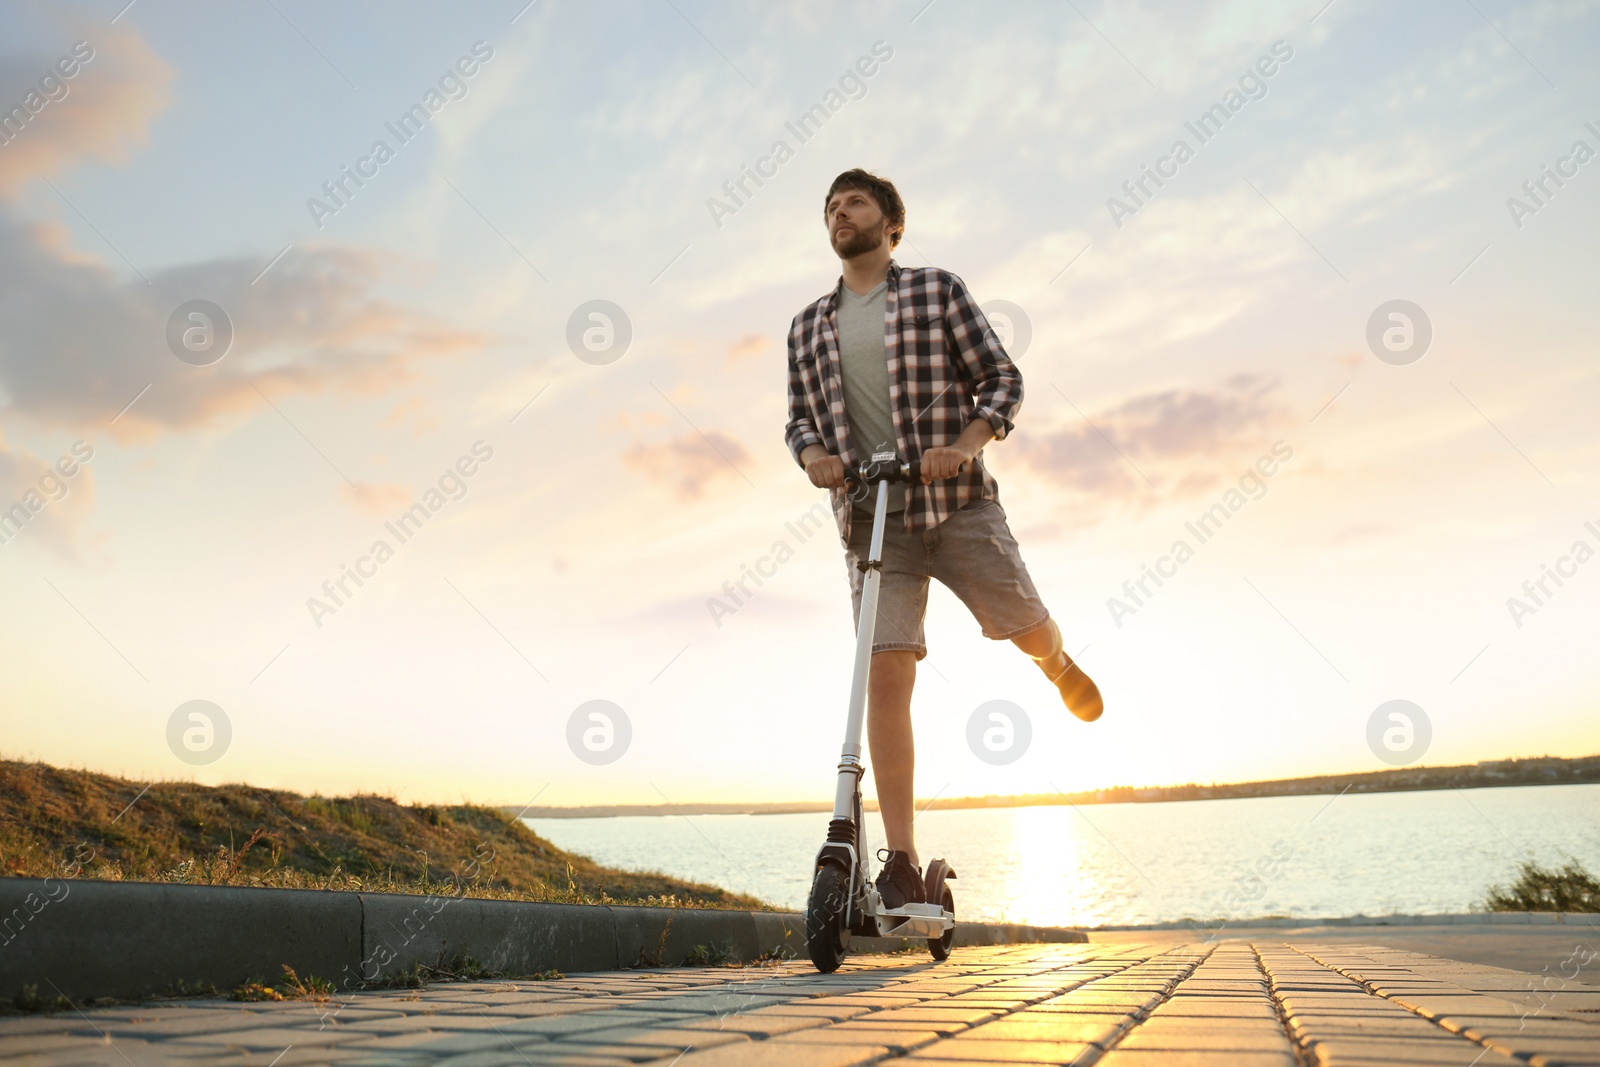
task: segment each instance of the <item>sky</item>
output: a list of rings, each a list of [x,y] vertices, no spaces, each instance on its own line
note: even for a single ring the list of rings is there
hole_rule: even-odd
[[[0,5],[0,418],[0,701],[4,756],[118,774],[448,802],[568,804],[828,800],[844,725],[853,641],[847,574],[826,502],[785,449],[785,340],[792,317],[839,278],[819,210],[832,177],[858,165],[893,179],[909,207],[898,263],[959,275],[1005,338],[1026,385],[1014,432],[983,452],[1037,588],[1107,703],[1099,723],[1071,719],[1038,669],[935,584],[914,703],[920,797],[1259,779],[1600,751],[1594,620],[1600,583],[1600,470],[1591,414],[1600,396],[1594,291],[1600,218],[1600,3],[1573,0],[1026,2],[763,3],[195,4]],[[996,706],[1028,737],[998,757],[977,744]]]

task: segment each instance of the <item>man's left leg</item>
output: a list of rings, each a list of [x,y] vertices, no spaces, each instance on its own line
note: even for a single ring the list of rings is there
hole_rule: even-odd
[[[937,528],[938,542],[932,574],[958,595],[979,622],[986,637],[1008,639],[1032,658],[1056,687],[1068,709],[1083,721],[1094,721],[1103,713],[1103,701],[1096,685],[1065,651],[1060,630],[1045,608],[1031,580],[998,500],[979,500],[959,510]]]
[[[1077,717],[1086,722],[1098,719],[1103,712],[1103,700],[1096,685],[1064,650],[1062,636],[1054,619],[1050,618],[1041,626],[1012,638],[1014,644],[1033,659],[1056,686],[1069,710]]]

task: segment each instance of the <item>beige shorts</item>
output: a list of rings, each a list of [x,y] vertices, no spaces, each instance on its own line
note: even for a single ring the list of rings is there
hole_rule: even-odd
[[[907,534],[898,513],[887,516],[883,542],[882,574],[872,651],[911,650],[919,661],[928,654],[923,627],[930,578],[936,578],[959,597],[979,623],[985,636],[997,640],[1014,638],[1043,625],[1050,617],[1032,582],[998,500],[983,499],[959,509],[935,529]],[[861,596],[865,574],[856,564],[867,557],[872,527],[871,519],[855,518],[846,555],[855,624],[859,629]]]

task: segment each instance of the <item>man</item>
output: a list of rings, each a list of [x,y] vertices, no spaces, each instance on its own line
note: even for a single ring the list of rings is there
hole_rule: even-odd
[[[856,168],[837,176],[825,197],[824,220],[843,275],[835,288],[794,317],[788,341],[788,421],[785,441],[814,486],[829,489],[845,553],[858,629],[863,573],[856,564],[867,555],[872,523],[871,499],[851,501],[843,473],[878,452],[895,451],[897,461],[920,460],[920,485],[891,485],[868,689],[868,743],[889,854],[876,883],[886,909],[925,899],[913,834],[913,736],[909,709],[917,662],[927,654],[923,623],[930,577],[938,579],[962,599],[990,639],[1009,639],[1040,666],[1072,713],[1086,722],[1099,718],[1104,707],[1097,687],[1064,651],[1061,633],[1035,591],[980,453],[986,442],[1007,437],[1022,400],[1022,378],[958,276],[938,269],[901,267],[890,256],[905,230],[905,207],[892,182]]]

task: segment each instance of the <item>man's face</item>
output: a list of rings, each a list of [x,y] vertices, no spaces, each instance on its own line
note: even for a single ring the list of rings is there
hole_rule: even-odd
[[[826,222],[832,247],[840,258],[846,260],[877,250],[887,239],[887,221],[875,199],[862,190],[847,187],[838,191],[829,201],[826,213]]]

